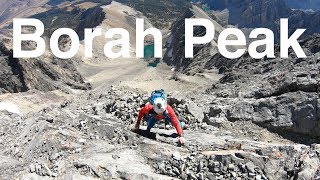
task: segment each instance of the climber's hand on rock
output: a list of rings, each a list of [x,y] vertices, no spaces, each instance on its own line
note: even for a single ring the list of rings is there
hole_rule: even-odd
[[[138,133],[137,132],[139,131],[140,125],[139,124],[135,124],[133,131],[134,132]]]
[[[139,125],[135,124],[137,125],[132,125],[130,129],[132,129],[130,130],[134,132],[137,133],[139,129]]]
[[[178,137],[178,141],[181,145],[185,144],[185,138],[184,138],[181,136]]]

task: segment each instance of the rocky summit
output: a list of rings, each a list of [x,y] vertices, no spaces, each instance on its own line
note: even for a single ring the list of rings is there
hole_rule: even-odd
[[[289,3],[283,0],[257,1],[194,1],[168,0],[152,1],[120,0],[119,2],[104,0],[87,1],[59,0],[39,1],[29,0],[29,8],[16,1],[0,1],[0,13],[7,9],[0,20],[0,179],[21,179],[25,180],[40,179],[56,180],[63,179],[81,180],[94,179],[174,179],[194,180],[241,179],[265,180],[282,179],[320,179],[320,74],[320,38],[316,15],[318,12],[315,7],[312,12],[306,11],[296,0]],[[142,59],[130,58],[107,59],[101,51],[105,42],[105,37],[96,37],[93,42],[93,58],[84,58],[84,45],[82,41],[78,54],[70,59],[60,59],[51,54],[49,48],[40,58],[12,58],[12,17],[32,17],[41,19],[46,26],[44,37],[46,44],[51,32],[58,28],[65,27],[72,28],[81,35],[79,29],[99,27],[104,31],[114,28],[123,28],[128,30],[131,42],[135,42],[135,18],[144,18],[146,27],[162,28],[165,55],[163,59],[146,58]],[[298,20],[298,24],[313,31],[298,41],[308,58],[297,58],[293,50],[289,50],[289,58],[279,58],[280,46],[275,44],[276,58],[252,59],[247,52],[241,58],[227,59],[217,51],[217,38],[208,43],[194,46],[195,55],[193,59],[184,58],[185,18],[204,18],[209,20],[215,25],[215,38],[226,28],[235,26],[232,20],[236,17],[239,21],[239,28],[246,32],[259,23],[270,22],[272,26],[276,24],[275,17],[280,18],[289,14]],[[160,121],[148,133],[146,119],[144,118],[137,133],[133,131],[139,112],[150,100],[150,93],[157,89],[165,89],[167,101],[181,121],[185,124],[183,132],[184,144],[179,143],[176,129],[170,124]],[[70,46],[70,38],[63,37],[59,39],[59,48],[66,52]],[[206,33],[203,27],[196,27],[193,35],[202,36]],[[31,49],[36,45],[32,42],[23,42],[23,49]],[[135,45],[131,43],[130,53],[134,55]],[[152,45],[152,40],[146,38],[146,45]],[[237,46],[230,46],[229,51],[236,50]],[[292,10],[298,5],[303,10]],[[26,27],[25,32],[33,31]],[[114,47],[115,52],[121,47]],[[278,7],[286,10],[278,11]]]

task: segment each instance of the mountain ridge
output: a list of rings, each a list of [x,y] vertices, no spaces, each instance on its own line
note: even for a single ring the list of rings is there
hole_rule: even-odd
[[[286,1],[282,0],[271,0],[266,2],[262,0],[253,1],[249,0],[242,1],[238,0],[231,1],[219,0],[204,0],[200,2],[208,5],[212,10],[221,11],[228,8],[228,20],[227,24],[231,24],[237,26],[240,28],[269,28],[274,32],[276,39],[279,39],[280,34],[279,31],[279,24],[280,18],[289,18],[289,34],[292,34],[296,29],[301,28],[307,28],[306,32],[301,36],[304,38],[315,33],[319,33],[320,15],[320,11],[311,12],[311,13],[300,10],[293,10],[287,5]]]

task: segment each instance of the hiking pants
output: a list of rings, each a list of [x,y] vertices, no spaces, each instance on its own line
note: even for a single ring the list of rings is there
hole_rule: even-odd
[[[147,118],[147,129],[149,130],[155,126],[155,125],[159,120],[156,119],[154,114],[149,114]],[[165,118],[164,118],[166,122],[168,122],[172,124],[172,122],[170,118],[167,113],[164,113]],[[183,122],[182,122],[178,120],[181,128],[183,127]]]

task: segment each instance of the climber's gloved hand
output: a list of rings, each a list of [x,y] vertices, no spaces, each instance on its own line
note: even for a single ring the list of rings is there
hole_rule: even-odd
[[[140,130],[139,129],[140,125],[138,124],[133,125],[135,126],[131,126],[131,131],[132,131],[136,133]]]
[[[135,131],[138,132],[140,127],[140,124],[136,124],[135,127]]]
[[[184,145],[185,143],[185,139],[186,138],[182,137],[182,135],[179,135],[178,140],[179,144]]]

